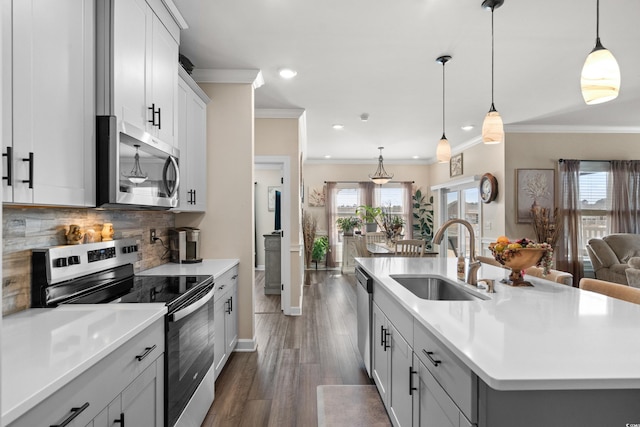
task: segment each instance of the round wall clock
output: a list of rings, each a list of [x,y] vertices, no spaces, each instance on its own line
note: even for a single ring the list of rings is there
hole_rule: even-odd
[[[497,198],[498,191],[498,186],[497,179],[493,175],[489,173],[485,173],[482,177],[480,181],[480,196],[483,203],[489,203]]]

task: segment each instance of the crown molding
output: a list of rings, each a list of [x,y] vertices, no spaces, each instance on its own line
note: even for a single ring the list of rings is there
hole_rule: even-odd
[[[198,85],[190,75],[184,69],[180,64],[178,68],[179,73],[179,77],[192,89],[205,104],[208,104],[211,100],[206,94]]]
[[[272,118],[276,119],[280,118],[287,119],[299,119],[304,113],[306,109],[298,108],[283,109],[267,108],[255,108],[255,118],[266,119]]]
[[[511,125],[505,125],[505,132],[512,133],[596,133],[600,134],[613,133],[640,133],[640,126],[606,126],[584,125],[541,125],[513,124]]]
[[[186,21],[175,4],[173,0],[162,0],[162,2],[168,10],[171,15],[178,25],[181,30],[185,30],[189,28],[189,27]]]
[[[263,85],[264,85],[264,79],[261,70],[253,69],[194,69],[191,76],[198,83],[217,83],[240,84],[251,84],[254,89],[257,89]]]

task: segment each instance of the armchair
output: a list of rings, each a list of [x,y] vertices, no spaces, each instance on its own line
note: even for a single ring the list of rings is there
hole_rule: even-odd
[[[640,257],[640,234],[621,234],[611,234],[602,238],[591,238],[586,246],[587,251],[593,266],[596,279],[627,285],[629,284],[627,277],[626,270],[630,268],[628,263],[631,258],[636,257]]]
[[[628,262],[628,267],[625,271],[628,283],[629,286],[633,287],[640,288],[640,257],[631,257]]]

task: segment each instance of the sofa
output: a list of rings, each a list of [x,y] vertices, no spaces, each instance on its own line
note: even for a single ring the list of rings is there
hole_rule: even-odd
[[[626,269],[630,269],[629,260],[634,257],[640,257],[640,234],[633,234],[619,233],[617,234],[611,234],[602,238],[593,238],[589,240],[586,247],[589,256],[592,263],[596,279],[627,285],[629,284],[627,277]]]
[[[628,262],[628,267],[625,271],[627,279],[628,285],[633,287],[640,288],[640,257],[631,257]]]

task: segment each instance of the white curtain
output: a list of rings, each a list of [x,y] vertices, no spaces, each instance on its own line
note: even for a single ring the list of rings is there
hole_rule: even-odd
[[[327,182],[326,187],[327,191],[325,203],[325,207],[327,218],[327,230],[329,242],[329,250],[326,259],[327,267],[336,267],[337,263],[335,258],[337,251],[337,246],[339,243],[339,239],[337,227],[335,225],[337,217],[335,206],[337,189],[335,182]]]

